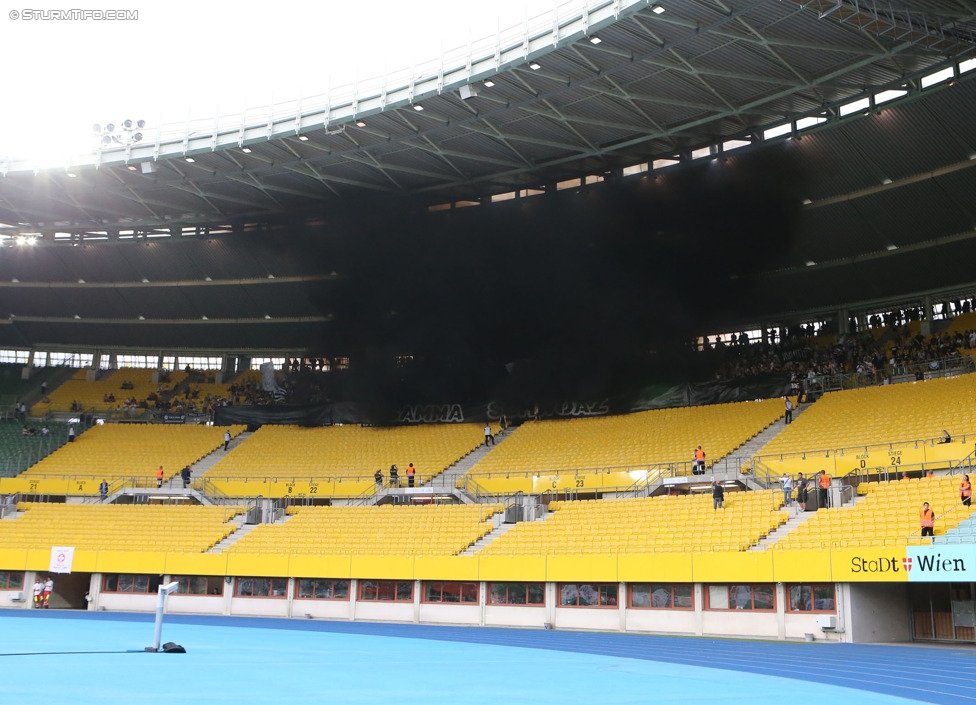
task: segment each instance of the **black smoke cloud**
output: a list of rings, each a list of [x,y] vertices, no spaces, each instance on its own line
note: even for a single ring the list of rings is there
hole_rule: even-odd
[[[805,178],[788,147],[781,146],[733,159],[683,166],[647,179],[611,181],[574,192],[566,191],[492,205],[432,214],[408,204],[370,204],[333,219],[325,234],[313,234],[318,257],[341,277],[316,294],[316,307],[333,318],[315,344],[326,354],[347,354],[365,364],[406,354],[446,387],[465,385],[469,393],[525,370],[525,383],[563,395],[581,389],[594,394],[627,384],[649,352],[678,347],[711,325],[749,315],[741,306],[755,297],[753,275],[789,247]]]

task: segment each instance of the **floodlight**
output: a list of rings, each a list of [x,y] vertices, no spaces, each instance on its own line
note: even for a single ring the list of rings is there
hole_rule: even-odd
[[[107,145],[111,144],[112,140],[110,136],[108,135],[103,135],[101,141],[102,145]]]
[[[657,4],[652,7],[652,12],[659,15],[665,12],[665,8],[660,5]]]
[[[529,64],[529,68],[534,71],[540,69],[541,65],[536,62],[533,62]]]
[[[109,133],[113,132],[115,128],[114,124],[110,123],[107,123],[105,127],[105,131]]]
[[[145,120],[136,120],[136,127],[140,129],[144,128],[146,124]]]
[[[137,132],[132,135],[132,139],[134,142],[138,142],[142,140],[143,136],[141,132]]]
[[[412,106],[414,110],[419,112],[424,110],[424,107],[420,104],[416,104]]]
[[[99,134],[101,133],[101,126],[97,123],[93,125],[92,129],[94,133]]]
[[[366,122],[362,120],[357,120],[355,124],[359,127],[364,127],[366,126]]]
[[[484,86],[488,88],[494,87],[495,83],[490,79],[486,79],[483,83]]]
[[[594,36],[590,37],[589,39],[590,43],[596,45],[601,43],[602,39],[600,37],[594,35]]]
[[[123,128],[127,130],[132,128],[134,122],[130,119],[125,119],[122,123]]]

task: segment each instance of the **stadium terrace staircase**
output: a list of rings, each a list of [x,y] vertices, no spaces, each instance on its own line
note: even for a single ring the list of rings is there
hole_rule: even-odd
[[[510,427],[494,435],[494,445],[487,445],[483,443],[457,462],[450,466],[441,473],[432,478],[429,484],[439,488],[455,488],[458,479],[466,474],[470,469],[507,438],[513,431],[515,427]]]
[[[784,507],[791,515],[789,520],[785,523],[771,530],[767,535],[763,537],[755,544],[748,549],[750,551],[762,551],[766,550],[788,535],[795,528],[809,520],[817,512],[811,511],[805,512],[799,510],[799,506],[795,503],[788,508]]]
[[[745,460],[761,454],[763,449],[775,438],[789,426],[785,422],[785,414],[761,432],[750,439],[731,454],[729,458],[741,458]],[[793,422],[805,411],[810,408],[811,404],[797,405],[793,412]]]
[[[237,529],[210,548],[206,553],[219,554],[229,548],[256,528],[259,524],[246,524],[243,515],[237,518]]]
[[[195,463],[190,466],[192,480],[200,477],[223,459],[225,452],[221,443],[221,445]],[[251,432],[244,431],[233,437],[226,452],[229,452],[244,442],[247,438],[251,436]]]
[[[467,549],[463,551],[460,555],[465,556],[477,555],[481,550],[506,533],[518,525],[514,523],[506,524],[502,523],[489,533],[484,536]],[[538,519],[538,521],[542,521],[545,517]]]

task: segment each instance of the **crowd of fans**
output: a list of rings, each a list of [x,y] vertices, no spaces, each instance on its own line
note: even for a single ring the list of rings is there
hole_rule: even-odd
[[[814,337],[798,331],[776,343],[758,341],[727,345],[718,340],[701,351],[716,364],[714,379],[726,380],[772,374],[790,375],[797,387],[801,378],[816,379],[839,374],[860,376],[864,383],[885,383],[895,376],[912,375],[919,377],[959,357],[962,349],[976,349],[976,329],[953,334],[941,333],[929,336],[911,335],[906,328],[891,328],[877,340],[870,332],[825,337]]]

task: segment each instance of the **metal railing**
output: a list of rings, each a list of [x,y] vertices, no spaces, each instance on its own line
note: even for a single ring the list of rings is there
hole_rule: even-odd
[[[944,445],[942,436],[918,439],[914,439],[828,448],[818,448],[787,452],[757,455],[752,458],[752,464],[763,463],[765,459],[774,459],[781,462],[791,459],[806,460],[808,456],[817,457],[822,456],[825,460],[834,457],[843,457],[847,455],[869,454],[873,451],[890,451],[910,449],[916,449]],[[976,433],[966,433],[958,436],[953,436],[952,444],[976,442]],[[949,461],[941,459],[927,464],[932,465],[939,463],[944,468]]]
[[[904,364],[886,365],[876,372],[850,373],[838,373],[826,375],[819,375],[801,380],[804,392],[820,392],[835,391],[881,385],[887,375],[891,378],[908,377],[912,380],[920,378],[928,379],[976,372],[976,362],[969,355],[961,355],[957,357],[949,357]]]
[[[20,492],[5,496],[0,496],[0,519],[16,513],[18,504],[22,499]]]

